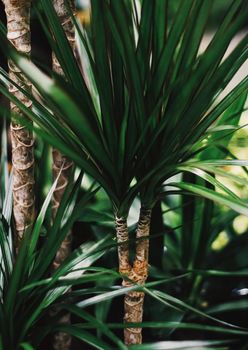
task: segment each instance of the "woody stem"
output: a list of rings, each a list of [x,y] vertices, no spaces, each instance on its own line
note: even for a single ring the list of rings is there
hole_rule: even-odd
[[[148,265],[149,243],[149,237],[151,217],[151,209],[147,209],[142,207],[140,213],[136,235],[136,253],[133,265],[131,270],[128,275],[129,281],[124,281],[124,286],[129,286],[135,283],[140,285],[144,284],[147,278],[148,274]],[[144,293],[139,291],[133,291],[126,294],[124,301],[124,322],[133,322],[137,323],[142,322],[143,316]],[[126,328],[124,331],[124,340],[126,345],[135,344],[142,344],[142,328]]]
[[[26,123],[31,123],[28,119],[15,104],[11,103],[11,111],[13,114],[11,122],[12,163],[13,165],[13,209],[15,224],[15,241],[16,251],[18,252],[20,241],[25,231],[33,225],[35,211],[34,184],[34,160],[33,147],[34,141],[32,131],[22,125],[22,119]],[[7,23],[7,34],[8,38],[19,52],[29,55],[31,51],[30,28],[30,14],[31,0],[4,0]],[[31,84],[25,77],[17,66],[10,60],[9,63],[9,76],[14,82],[24,89],[31,91]],[[15,86],[11,85],[9,89],[11,93],[27,107],[31,108],[32,102],[22,93]],[[16,117],[18,114],[18,120]]]

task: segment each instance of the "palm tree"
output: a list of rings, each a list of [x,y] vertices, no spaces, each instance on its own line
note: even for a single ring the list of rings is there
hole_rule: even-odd
[[[12,155],[13,173],[13,185],[14,209],[15,227],[16,225],[15,235],[16,247],[18,248],[21,239],[25,230],[33,224],[35,208],[34,187],[34,162],[33,147],[34,141],[32,131],[21,124],[15,117],[16,114],[22,114],[22,119],[30,122],[17,106],[11,102],[11,108],[13,115],[11,126]],[[30,14],[31,0],[20,1],[12,0],[4,0],[5,10],[7,18],[8,38],[19,52],[29,55],[31,50],[30,33]],[[9,73],[12,80],[31,92],[31,84],[25,77],[17,66],[9,59]],[[10,85],[10,92],[29,108],[31,108],[31,102],[26,95],[21,93],[14,85]]]
[[[37,88],[43,100],[44,107],[32,96],[37,113],[27,110],[22,103],[18,102],[23,111],[39,125],[35,130],[83,169],[103,187],[111,199],[116,220],[116,232],[118,248],[119,271],[123,275],[124,285],[136,283],[141,286],[145,283],[148,273],[148,245],[151,210],[158,199],[171,193],[189,192],[229,206],[239,212],[247,214],[248,206],[212,176],[224,164],[247,165],[246,161],[218,160],[201,160],[194,158],[208,147],[208,135],[217,131],[208,129],[222,114],[247,95],[248,81],[247,76],[228,94],[218,100],[221,93],[248,56],[247,48],[248,36],[247,34],[227,58],[223,57],[230,42],[247,20],[244,0],[233,1],[207,49],[202,54],[198,52],[212,2],[207,0],[182,1],[172,22],[167,21],[168,1],[158,1],[142,0],[140,13],[135,1],[91,1],[92,15],[89,32],[83,30],[74,22],[79,32],[81,44],[87,58],[82,62],[88,73],[85,77],[80,74],[79,68],[54,10],[49,0],[40,0],[36,6],[39,11],[43,10],[52,33],[49,39],[64,72],[66,81],[57,75],[53,80],[41,72],[36,66],[20,56],[11,47],[8,53]],[[142,287],[140,291],[131,291],[126,295],[124,305],[124,322],[141,322],[143,313],[144,294]],[[136,249],[133,263],[130,262],[128,242],[129,238],[127,219],[130,206],[138,194],[141,202],[140,215],[136,233]],[[183,172],[192,173],[221,189],[222,193],[185,181],[171,181],[172,177]],[[126,326],[125,333],[125,344],[136,344],[142,342],[141,329]],[[2,91],[10,98],[16,100],[1,86]],[[178,191],[167,188],[168,181]],[[49,110],[61,118],[59,122]],[[244,109],[241,103],[238,114]]]

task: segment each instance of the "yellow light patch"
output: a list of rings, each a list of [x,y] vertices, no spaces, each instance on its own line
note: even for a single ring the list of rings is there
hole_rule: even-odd
[[[218,235],[217,237],[212,244],[211,247],[213,250],[217,251],[222,249],[226,246],[229,241],[228,235],[227,235],[226,231],[221,231]]]
[[[236,233],[240,235],[241,234],[245,233],[248,229],[248,217],[247,217],[244,215],[238,215],[233,221],[233,227]]]

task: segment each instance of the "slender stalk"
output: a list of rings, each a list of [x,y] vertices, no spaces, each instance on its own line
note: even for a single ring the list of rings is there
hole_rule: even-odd
[[[73,162],[69,159],[63,155],[57,149],[53,149],[53,175],[54,179],[57,177],[62,167],[61,174],[56,188],[54,192],[53,201],[53,216],[55,217],[62,198],[65,190],[68,184],[69,178],[71,174],[73,167]],[[75,48],[75,35],[73,23],[69,14],[66,7],[66,2],[63,0],[53,0],[53,4],[64,30],[68,40],[70,43],[74,51]],[[61,264],[70,253],[71,249],[71,233],[68,234],[57,253],[56,257],[54,261],[54,268],[56,268],[61,265]],[[63,71],[54,53],[53,54],[52,60],[53,62],[53,70],[58,74],[63,75]],[[71,0],[70,5],[73,11],[74,10],[74,6]]]
[[[128,277],[131,281],[141,285],[145,284],[148,274],[148,266],[149,244],[149,237],[151,217],[151,209],[141,208],[139,220],[136,234],[136,238],[139,240],[136,243],[136,254],[132,269]],[[124,322],[142,322],[143,316],[143,309],[145,293],[137,291],[127,293],[125,297],[124,302]],[[142,328],[126,328],[124,331],[124,340],[126,345],[133,344],[142,344]],[[130,285],[130,282],[126,282],[126,284]]]
[[[151,216],[151,209],[141,208],[136,237],[138,240],[136,244],[136,255],[134,265],[140,272],[140,268],[145,269],[143,273],[147,272],[148,263],[149,245],[149,240],[148,238],[150,230]]]
[[[58,176],[62,167],[62,171],[58,180],[58,183],[53,195],[53,217],[55,217],[63,195],[68,183],[73,167],[73,162],[68,159],[64,156],[57,150],[53,148],[53,177],[55,180]],[[53,263],[53,269],[58,268],[61,264],[69,255],[71,251],[71,240],[72,242],[71,232],[69,232],[64,240],[61,245],[57,253]]]
[[[116,218],[116,224],[117,242],[121,244],[118,247],[119,270],[121,274],[126,275],[129,279],[123,279],[123,286],[129,286],[135,283],[142,285],[144,284],[147,278],[148,274],[149,236],[151,216],[151,209],[141,208],[139,220],[136,235],[137,240],[136,245],[136,252],[133,266],[130,265],[129,260],[129,250],[127,240],[128,242],[128,230],[126,221],[122,218]],[[143,316],[144,292],[134,291],[126,294],[124,301],[124,322],[142,322]],[[124,331],[124,340],[126,345],[135,344],[142,344],[142,328],[126,328]]]
[[[59,206],[73,169],[73,162],[62,154],[57,149],[53,149],[52,155],[53,157],[53,178],[56,179],[61,170],[61,174],[53,196],[53,217],[55,217]],[[73,23],[66,7],[66,2],[63,0],[53,0],[53,4],[62,26],[73,51],[75,51],[75,35]],[[71,251],[71,245],[72,239],[71,232],[68,232],[57,253],[53,263],[53,269],[57,269],[69,255]],[[59,332],[54,334],[53,341],[53,350],[68,350],[71,346],[71,337],[68,333]],[[53,70],[58,74],[63,75],[63,71],[54,53],[53,52],[52,57]],[[64,324],[70,324],[70,313],[65,313],[58,322]],[[70,1],[71,8],[74,12],[74,5],[73,1]],[[58,311],[54,310],[55,314]]]
[[[66,0],[53,0],[53,4],[56,12],[58,16],[66,36],[74,52],[75,52],[75,32],[73,23],[71,19],[70,15],[67,10],[66,4],[67,2],[74,13],[75,7],[74,0],[64,1]],[[53,62],[53,70],[57,73],[61,75],[63,75],[63,71],[54,53],[52,58]]]
[[[131,271],[131,267],[129,263],[129,250],[128,243],[129,235],[128,230],[127,223],[126,219],[116,217],[116,227],[117,243],[119,244],[118,249],[119,270],[120,274],[127,274]]]
[[[34,180],[34,160],[33,147],[34,141],[32,132],[23,126],[16,120],[15,116],[19,115],[22,119],[28,121],[27,117],[23,114],[17,106],[11,103],[11,110],[14,116],[12,117],[11,126],[12,159],[13,169],[13,209],[15,224],[15,236],[14,238],[16,250],[18,253],[18,247],[25,230],[32,225],[34,219],[35,211]],[[19,52],[29,55],[31,51],[30,28],[30,14],[31,0],[4,0],[5,9],[7,20],[7,37]],[[24,88],[31,90],[31,85],[18,68],[14,65],[12,61],[8,61],[10,78]],[[31,101],[15,87],[11,86],[9,90],[14,95],[23,103],[28,107],[31,107]]]

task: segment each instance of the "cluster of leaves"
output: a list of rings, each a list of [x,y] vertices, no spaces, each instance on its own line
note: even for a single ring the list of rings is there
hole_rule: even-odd
[[[75,22],[84,52],[84,60],[88,63],[86,77],[82,75],[61,27],[51,2],[43,0],[37,3],[38,13],[46,31],[52,48],[56,54],[65,73],[66,81],[57,76],[52,80],[31,63],[18,55],[11,48],[9,53],[12,58],[22,69],[38,90],[43,100],[42,105],[34,96],[30,96],[36,111],[27,111],[19,102],[19,107],[29,115],[41,128],[36,131],[62,151],[98,181],[108,193],[116,211],[121,215],[126,216],[134,198],[139,192],[145,206],[152,206],[160,192],[162,184],[173,175],[187,168],[191,171],[192,165],[187,161],[208,146],[201,143],[207,137],[206,131],[218,117],[229,108],[229,117],[233,112],[233,105],[247,93],[247,76],[221,101],[216,100],[247,57],[247,35],[242,40],[227,58],[223,58],[230,41],[247,20],[243,1],[236,1],[232,3],[224,19],[207,48],[201,55],[197,55],[212,1],[204,1],[182,2],[172,24],[167,27],[166,1],[143,1],[139,19],[135,2],[91,1],[92,16],[89,34],[79,28],[79,25]],[[218,199],[214,193],[206,192],[204,188],[194,187],[194,192]],[[192,187],[185,184],[173,184],[181,189],[191,191]],[[224,203],[226,199],[219,195],[218,200]],[[138,181],[131,187],[134,177]],[[6,89],[2,87],[2,93],[7,94]],[[213,168],[221,164],[215,161]],[[195,168],[202,167],[196,163]],[[48,22],[50,27],[50,33],[47,27]],[[240,102],[240,113],[243,108]]]
[[[1,70],[0,91],[19,106],[21,110],[33,120],[36,133],[74,161],[76,165],[97,181],[109,196],[116,214],[126,217],[134,200],[138,196],[144,206],[155,206],[152,220],[160,222],[160,227],[151,228],[151,282],[142,287],[151,303],[150,322],[141,323],[143,328],[150,328],[148,340],[156,338],[162,341],[131,347],[135,349],[182,349],[226,348],[230,342],[244,349],[247,341],[247,329],[217,318],[213,315],[244,307],[244,303],[230,301],[204,310],[202,304],[210,301],[201,293],[211,285],[211,278],[235,278],[239,287],[247,275],[246,264],[221,264],[226,252],[213,253],[211,245],[220,231],[235,217],[234,211],[247,215],[248,205],[216,178],[214,174],[228,178],[242,185],[247,185],[247,177],[238,177],[223,171],[224,165],[246,166],[248,162],[234,159],[227,150],[232,133],[237,129],[240,116],[244,109],[248,86],[248,77],[244,78],[233,90],[223,97],[222,93],[237,71],[248,58],[248,34],[241,40],[228,57],[224,57],[230,42],[247,21],[247,14],[244,10],[245,1],[239,0],[232,1],[226,15],[205,51],[199,55],[199,49],[213,1],[207,0],[182,1],[172,21],[168,21],[168,1],[152,1],[148,0],[138,1],[91,0],[91,26],[86,30],[74,19],[79,41],[83,74],[73,54],[50,0],[40,0],[35,3],[36,13],[64,72],[65,79],[55,75],[51,78],[27,59],[19,55],[6,40],[5,28],[1,26],[0,41],[10,57],[30,79],[36,90],[34,95],[18,87],[34,104],[30,111],[8,92],[8,85],[13,84],[5,71]],[[138,287],[121,288],[112,285],[119,276],[112,268],[88,267],[99,258],[106,265],[109,261],[103,255],[117,244],[108,242],[108,236],[98,243],[86,243],[72,254],[53,275],[49,276],[49,267],[61,242],[74,222],[81,220],[98,221],[98,225],[107,226],[105,221],[111,219],[111,212],[104,217],[95,210],[85,210],[85,205],[97,194],[93,191],[88,192],[79,199],[81,176],[68,188],[52,226],[48,226],[46,236],[39,245],[42,227],[55,184],[49,192],[32,231],[27,232],[15,265],[12,260],[10,223],[11,213],[10,191],[6,187],[9,180],[5,158],[2,162],[2,213],[0,245],[2,253],[0,321],[1,329],[0,348],[16,349],[21,346],[30,350],[29,340],[36,348],[49,332],[64,331],[98,349],[127,349],[113,329],[129,326],[120,324],[121,311],[116,322],[106,322],[114,307],[110,305],[112,299]],[[69,311],[81,321],[67,326],[57,325],[57,315],[49,326],[44,326],[42,320],[55,303],[63,310]],[[201,340],[201,331],[210,334],[218,333],[227,340],[180,341],[187,338],[186,330]],[[212,200],[233,209],[224,213],[213,205]],[[80,289],[64,294],[74,285],[80,285]],[[95,313],[83,310],[95,304]],[[239,238],[247,248],[246,235]],[[83,283],[91,283],[82,289]],[[2,159],[7,156],[2,150]]]

